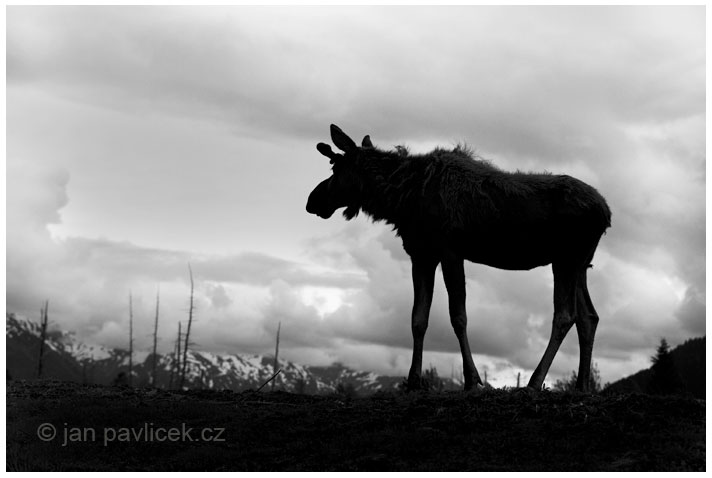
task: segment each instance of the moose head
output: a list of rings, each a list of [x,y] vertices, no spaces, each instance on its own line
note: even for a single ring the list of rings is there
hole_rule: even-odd
[[[316,148],[321,154],[329,158],[332,165],[332,175],[316,186],[309,196],[306,208],[307,212],[315,214],[324,219],[330,218],[337,209],[345,206],[344,217],[349,220],[357,215],[362,203],[362,186],[361,177],[358,171],[359,158],[365,150],[374,148],[368,135],[364,137],[361,148],[337,126],[331,124],[331,137],[334,144],[344,154],[336,153],[326,143],[319,143]]]

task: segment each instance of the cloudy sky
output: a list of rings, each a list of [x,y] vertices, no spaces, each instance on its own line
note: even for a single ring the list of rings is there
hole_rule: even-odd
[[[328,161],[314,149],[317,142],[329,140],[329,125],[334,122],[357,140],[367,133],[382,148],[406,143],[415,153],[464,141],[503,169],[542,170],[573,175],[593,185],[609,200],[614,224],[601,241],[588,282],[601,320],[593,354],[605,383],[646,367],[661,336],[674,345],[705,333],[705,9],[699,7],[662,7],[210,7],[7,7],[7,287],[7,310],[37,319],[41,303],[48,298],[53,326],[75,331],[81,339],[110,346],[126,347],[129,291],[133,294],[137,346],[148,351],[157,289],[161,295],[160,348],[171,350],[179,321],[187,320],[190,262],[196,279],[196,321],[193,331],[197,347],[216,352],[272,354],[275,330],[282,323],[280,356],[306,364],[344,363],[356,368],[403,376],[410,366],[410,263],[390,228],[361,216],[348,223],[339,214],[326,221],[305,213],[307,193],[330,173]],[[543,353],[551,328],[553,279],[549,267],[511,273],[468,263],[469,335],[478,368],[496,385],[513,385],[520,370],[526,380]],[[448,321],[445,289],[439,273],[423,361],[447,376],[461,367],[457,343]],[[554,363],[548,382],[571,372],[579,363],[576,333],[570,333]]]

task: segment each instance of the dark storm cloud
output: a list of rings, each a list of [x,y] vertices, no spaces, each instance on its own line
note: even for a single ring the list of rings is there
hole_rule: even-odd
[[[610,9],[577,7],[515,8],[502,9],[477,7],[354,8],[346,9],[302,8],[297,10],[273,8],[209,9],[136,7],[132,8],[10,8],[8,14],[8,82],[50,83],[62,93],[93,102],[108,102],[114,107],[149,109],[221,118],[241,128],[287,132],[312,137],[332,121],[392,141],[423,139],[454,140],[467,139],[490,151],[522,155],[537,155],[553,160],[570,157],[581,143],[595,140],[607,121],[639,122],[664,117],[672,119],[704,111],[704,68],[699,68],[699,51],[687,51],[685,43],[701,30],[680,31],[662,10],[647,8]],[[675,10],[673,19],[705,25],[695,8]],[[297,14],[287,30],[279,22]],[[41,22],[41,33],[28,19]],[[254,29],[254,22],[263,22],[263,29]]]
[[[249,134],[256,134],[268,126],[279,131],[303,129],[305,112],[319,109],[318,82],[306,87],[294,88],[302,76],[311,76],[311,70],[319,66],[316,58],[311,62],[307,53],[317,45],[304,45],[306,35],[296,35],[286,38],[271,29],[256,31],[242,20],[244,9],[215,9],[215,17],[207,10],[184,8],[48,8],[36,9],[15,7],[9,12],[10,26],[8,33],[8,82],[14,84],[32,84],[77,101],[119,109],[220,119]],[[249,11],[269,17],[268,10],[245,7]],[[34,21],[41,24],[42,31],[35,30]]]

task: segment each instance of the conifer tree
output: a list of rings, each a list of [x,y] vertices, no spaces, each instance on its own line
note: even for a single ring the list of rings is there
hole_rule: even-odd
[[[673,357],[666,339],[662,338],[656,350],[655,356],[651,357],[652,367],[652,376],[648,388],[648,393],[660,395],[682,394],[686,388],[676,368]]]

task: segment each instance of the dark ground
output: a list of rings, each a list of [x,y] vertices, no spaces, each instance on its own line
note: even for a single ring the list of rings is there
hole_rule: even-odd
[[[566,470],[589,471],[705,471],[705,401],[685,398],[648,396],[639,394],[606,396],[548,392],[486,390],[472,393],[457,392],[401,394],[388,392],[358,399],[337,395],[317,396],[264,392],[173,391],[86,386],[65,382],[17,382],[7,384],[7,471],[297,471],[375,471],[404,470],[465,471],[535,471]],[[57,432],[53,440],[41,441],[37,432],[51,434],[50,427],[39,429],[42,424],[51,424]]]

